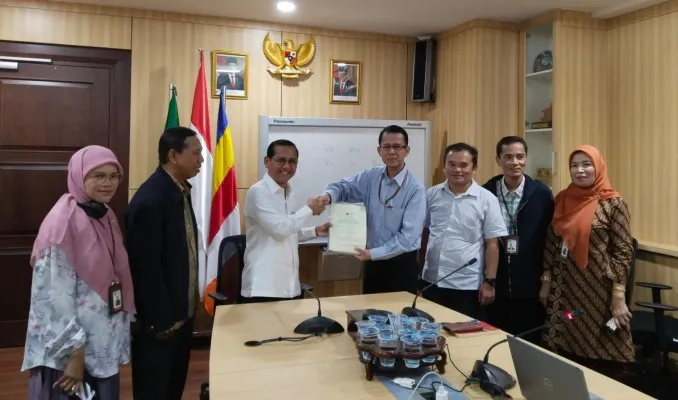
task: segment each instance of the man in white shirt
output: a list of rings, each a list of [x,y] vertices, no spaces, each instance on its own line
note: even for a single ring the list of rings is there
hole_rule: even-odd
[[[245,205],[246,227],[246,250],[244,256],[244,268],[242,276],[241,302],[256,302],[277,301],[303,297],[299,280],[298,242],[320,236],[327,236],[330,223],[314,227],[304,227],[312,215],[320,215],[324,209],[318,198],[309,199],[306,205],[295,211],[294,192],[288,182],[295,175],[299,157],[298,148],[289,140],[276,140],[269,145],[264,161],[267,169],[265,176],[248,190]]]
[[[475,263],[460,270],[424,292],[424,297],[473,318],[480,319],[481,306],[489,305],[494,301],[496,277],[499,257],[498,238],[508,235],[497,198],[492,193],[478,185],[473,178],[478,163],[478,150],[466,143],[457,143],[447,147],[445,151],[445,170],[446,181],[429,189],[427,193],[427,224],[429,234],[425,266],[423,272],[424,285],[435,282],[475,258]]]

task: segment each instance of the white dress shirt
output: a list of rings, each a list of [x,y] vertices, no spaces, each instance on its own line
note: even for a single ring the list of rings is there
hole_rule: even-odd
[[[278,185],[267,173],[263,179],[251,186],[247,193],[245,205],[246,227],[246,250],[244,256],[244,267],[242,278],[241,295],[245,297],[268,297],[291,298],[300,295],[298,242],[316,237],[315,227],[303,228],[312,215],[312,210],[306,205],[295,211],[294,193],[288,183],[287,190]]]
[[[427,204],[428,208],[426,225],[430,229],[423,277],[425,281],[432,283],[455,270],[474,258],[478,261],[438,283],[437,287],[461,290],[478,290],[482,282],[481,278],[485,272],[484,262],[485,240],[507,236],[507,231],[498,200],[493,194],[473,181],[465,193],[456,195],[451,192],[446,181],[427,190]]]

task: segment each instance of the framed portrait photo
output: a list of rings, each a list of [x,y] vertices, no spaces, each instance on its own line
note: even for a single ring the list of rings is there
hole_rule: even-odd
[[[330,103],[337,104],[360,104],[361,84],[361,62],[353,61],[331,60],[330,71]]]
[[[226,88],[226,97],[230,99],[247,99],[248,87],[248,54],[222,50],[216,50],[212,52],[212,98],[219,98],[223,88]]]

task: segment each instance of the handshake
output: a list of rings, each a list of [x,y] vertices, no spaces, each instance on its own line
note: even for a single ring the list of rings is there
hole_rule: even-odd
[[[313,198],[309,198],[307,202],[307,206],[311,209],[314,215],[320,215],[325,209],[328,204],[329,206],[330,200],[329,195],[325,194]]]

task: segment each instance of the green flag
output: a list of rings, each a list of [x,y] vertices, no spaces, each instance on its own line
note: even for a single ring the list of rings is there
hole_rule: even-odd
[[[177,103],[176,96],[176,88],[172,85],[171,91],[171,95],[165,127],[167,129],[181,126],[179,125],[179,116]]]

